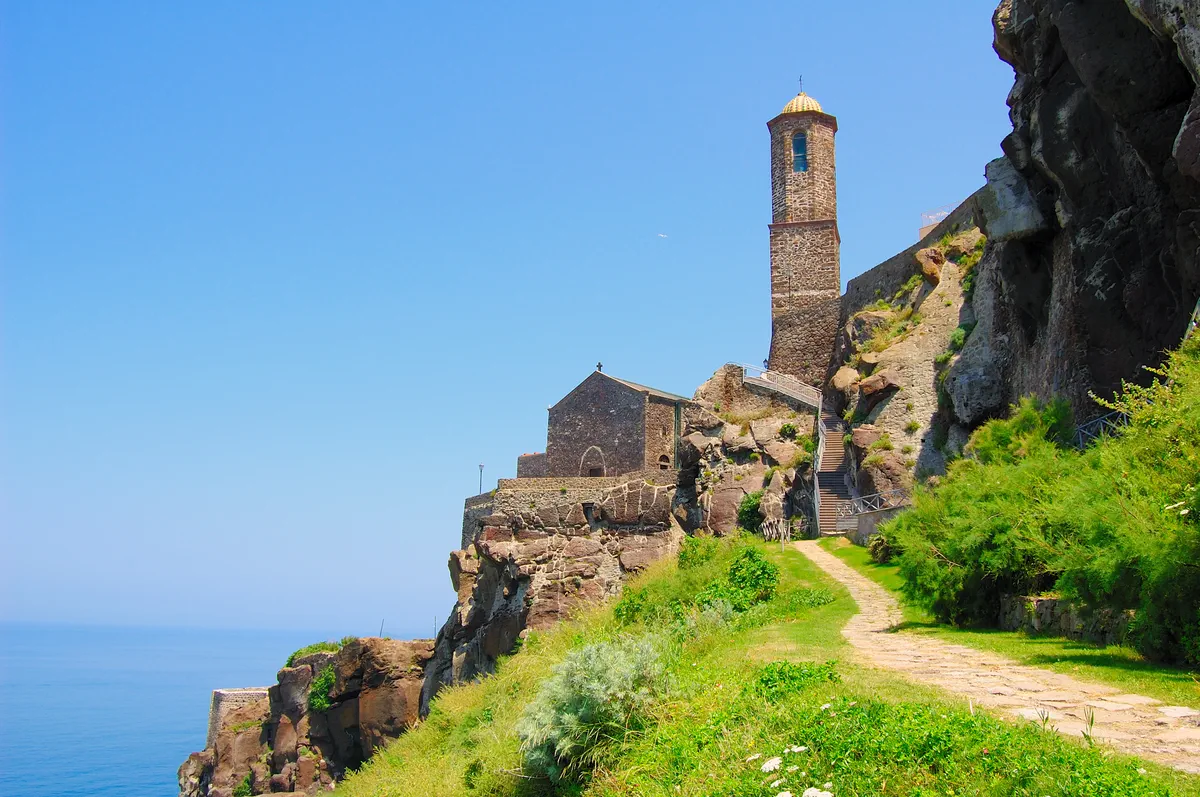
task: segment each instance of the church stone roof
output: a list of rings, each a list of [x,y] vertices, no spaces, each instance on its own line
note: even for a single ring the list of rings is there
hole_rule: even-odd
[[[657,397],[672,401],[692,401],[689,398],[675,394],[670,393],[608,375],[601,372],[603,376],[607,377],[615,381],[640,392],[645,392]]]

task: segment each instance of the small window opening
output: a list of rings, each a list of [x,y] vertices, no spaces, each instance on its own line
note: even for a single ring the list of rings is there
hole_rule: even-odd
[[[660,470],[670,470],[670,459],[668,455],[663,455],[659,457],[658,462]]]
[[[808,171],[809,165],[807,151],[807,137],[805,132],[801,131],[794,134],[792,139],[793,167],[793,172],[804,172]]]
[[[597,467],[593,467],[588,469],[588,477],[603,477],[603,468]]]

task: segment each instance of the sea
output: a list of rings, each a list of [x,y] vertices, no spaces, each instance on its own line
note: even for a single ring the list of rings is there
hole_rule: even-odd
[[[339,638],[341,634],[299,631],[212,630],[12,624],[0,624],[0,797],[172,797],[178,794],[177,769],[189,754],[204,747],[211,690],[217,688],[270,685],[291,652],[314,641]]]

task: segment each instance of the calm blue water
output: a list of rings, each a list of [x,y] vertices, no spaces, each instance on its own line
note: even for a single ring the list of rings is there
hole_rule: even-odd
[[[335,635],[317,632],[272,632],[79,627],[0,624],[0,797],[170,797],[178,792],[175,772],[186,756],[204,746],[210,693],[213,688],[272,684],[278,669],[295,648]]]

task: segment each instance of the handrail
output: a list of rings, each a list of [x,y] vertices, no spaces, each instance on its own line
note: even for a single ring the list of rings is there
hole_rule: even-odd
[[[1096,418],[1077,427],[1073,441],[1075,447],[1081,450],[1085,449],[1090,443],[1103,436],[1118,432],[1122,428],[1129,424],[1129,416],[1118,410]]]
[[[894,489],[865,496],[854,498],[838,507],[836,515],[840,518],[851,517],[869,512],[902,507],[911,503],[911,493],[903,489]]]
[[[742,378],[743,384],[751,384],[776,391],[815,408],[819,408],[822,394],[819,389],[787,374],[756,366],[739,363],[727,363],[743,370]]]
[[[1184,337],[1185,341],[1200,325],[1200,298],[1198,298],[1186,332]]]
[[[825,431],[819,407],[816,422],[818,440],[816,449],[814,453],[812,473],[813,479],[812,496],[814,525],[819,536],[821,531],[820,524],[820,468],[825,446]]]

